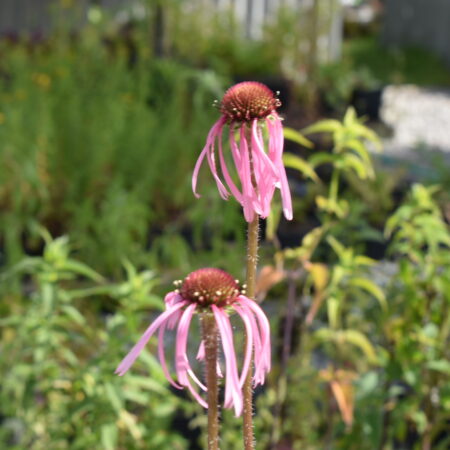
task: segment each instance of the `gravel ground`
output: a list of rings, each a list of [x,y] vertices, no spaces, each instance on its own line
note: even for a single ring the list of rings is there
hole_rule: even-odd
[[[384,154],[392,156],[405,157],[413,156],[414,150],[420,149],[444,151],[450,158],[450,90],[427,88],[421,88],[411,85],[400,86],[388,86],[383,90],[381,117],[384,123],[392,129],[393,135],[384,140]]]

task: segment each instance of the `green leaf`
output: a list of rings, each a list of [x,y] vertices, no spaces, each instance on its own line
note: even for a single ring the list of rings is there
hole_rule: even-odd
[[[343,123],[346,127],[351,127],[357,120],[357,116],[354,107],[350,106],[351,107],[348,107],[344,116]]]
[[[342,124],[337,120],[329,119],[319,121],[312,125],[302,130],[302,133],[304,134],[325,133],[323,132],[333,133],[342,129]]]
[[[373,266],[376,262],[375,260],[371,258],[364,255],[356,255],[354,259],[356,264],[359,266]]]
[[[312,167],[316,167],[320,165],[329,163],[334,164],[338,162],[341,158],[341,155],[335,155],[330,153],[322,152],[317,152],[312,155],[308,160],[308,161]]]
[[[345,330],[340,332],[343,340],[356,346],[361,349],[371,363],[378,363],[378,359],[375,352],[374,348],[370,342],[364,334],[356,330]]]
[[[350,149],[357,153],[364,162],[368,165],[372,165],[372,162],[368,151],[362,141],[357,139],[352,139],[348,141],[346,141],[345,146]]]
[[[435,371],[441,372],[441,373],[450,375],[450,363],[448,360],[442,359],[441,360],[437,360],[431,361],[427,363],[427,368],[428,368]]]
[[[106,424],[101,427],[101,442],[103,450],[114,450],[118,448],[118,431],[115,423],[109,423],[111,424]]]
[[[339,311],[340,303],[338,299],[334,297],[329,297],[327,300],[327,308],[328,318],[330,325],[331,328],[335,329],[338,327],[339,321]]]
[[[325,227],[316,227],[305,235],[302,240],[302,245],[294,249],[287,249],[283,252],[286,258],[290,258],[304,260],[309,260],[317,247],[325,231]]]
[[[110,383],[105,383],[105,389],[106,395],[112,406],[115,411],[119,413],[122,410],[123,406],[123,401],[119,393],[118,387],[113,385]]]
[[[167,394],[168,391],[166,387],[154,379],[147,376],[147,377],[128,375],[126,379],[128,384],[133,387],[143,389],[161,394]]]
[[[374,174],[371,166],[364,164],[362,160],[355,155],[351,153],[347,153],[342,157],[343,165],[342,169],[353,169],[357,176],[361,179],[373,178]]]
[[[286,167],[292,168],[297,170],[307,177],[312,179],[317,182],[320,181],[312,166],[308,162],[301,158],[295,155],[286,152],[283,156],[283,162]]]
[[[384,311],[387,311],[388,306],[384,292],[375,283],[368,279],[364,278],[357,277],[355,278],[350,278],[349,283],[352,286],[358,287],[366,291],[375,297]]]
[[[380,381],[380,375],[375,371],[369,371],[361,376],[358,382],[358,394],[361,396],[368,396],[374,393],[376,390]]]
[[[283,132],[285,139],[291,140],[292,141],[298,143],[298,144],[308,148],[313,148],[313,143],[305,137],[299,132],[293,129],[288,127],[284,127]]]
[[[281,217],[281,203],[273,201],[271,209],[270,207],[269,217],[268,215],[266,222],[266,236],[267,240],[271,241],[274,239]]]
[[[376,133],[372,130],[365,126],[359,123],[356,123],[352,125],[352,130],[360,136],[366,139],[371,142],[375,145],[375,150],[380,151],[382,150],[382,145],[380,140]]]
[[[77,324],[82,326],[86,324],[86,320],[82,314],[74,307],[70,305],[63,305],[61,308],[64,313],[74,322]]]
[[[61,264],[59,269],[68,271],[73,272],[77,274],[86,276],[94,281],[100,282],[104,280],[102,276],[92,269],[86,265],[74,260],[70,259]]]
[[[326,239],[329,245],[333,248],[334,252],[338,255],[339,259],[341,260],[345,258],[346,249],[334,236],[330,235]]]

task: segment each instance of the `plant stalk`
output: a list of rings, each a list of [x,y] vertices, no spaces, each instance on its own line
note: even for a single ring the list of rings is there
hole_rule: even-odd
[[[208,450],[219,450],[219,417],[218,394],[217,360],[218,354],[218,337],[217,326],[214,317],[211,313],[204,313],[202,316],[202,331],[205,350],[206,381],[207,391],[208,415],[207,436],[208,434]]]
[[[256,214],[254,220],[248,224],[246,271],[246,283],[247,287],[246,292],[247,297],[254,300],[256,292],[256,277],[257,261],[258,245],[259,223],[259,218]],[[244,403],[243,408],[243,418],[244,428],[243,432],[244,438],[244,446],[245,450],[254,450],[253,415],[253,403],[252,374],[252,367],[250,367],[243,386],[243,399]]]
[[[330,185],[329,197],[333,202],[337,203],[338,198],[339,178],[340,172],[339,170],[334,168],[332,174]]]

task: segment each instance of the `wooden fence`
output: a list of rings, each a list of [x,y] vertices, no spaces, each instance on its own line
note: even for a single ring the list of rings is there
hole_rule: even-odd
[[[157,3],[150,0],[0,0],[0,34],[19,33],[46,33],[51,30],[55,20],[55,4],[60,5],[58,14],[64,14],[64,5],[69,6],[75,4],[76,8],[66,9],[66,14],[74,14],[73,23],[78,26],[87,20],[89,7],[98,4],[121,17],[141,11],[145,11],[148,6]],[[273,19],[279,7],[289,7],[305,11],[317,2],[325,13],[329,14],[331,18],[328,31],[325,35],[319,36],[320,40],[319,45],[323,48],[324,60],[336,60],[340,57],[342,38],[342,14],[341,9],[338,5],[340,0],[179,0],[188,3],[192,1],[203,4],[205,8],[214,8],[218,11],[222,10],[232,10],[239,21],[245,25],[246,37],[250,39],[257,39],[261,36],[264,24]],[[164,1],[158,0],[159,5],[164,5]]]
[[[450,65],[450,0],[385,0],[385,12],[383,36],[384,42],[389,45],[412,45],[419,46],[434,52],[444,59]]]

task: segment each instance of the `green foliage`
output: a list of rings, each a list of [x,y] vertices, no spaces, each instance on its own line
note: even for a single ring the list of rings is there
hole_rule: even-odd
[[[285,137],[307,147],[303,134],[322,133],[332,141],[332,152],[311,152],[309,158],[287,157],[287,165],[298,170],[311,186],[317,186],[316,201],[321,224],[308,232],[299,246],[278,251],[275,260],[277,270],[283,267],[290,284],[288,295],[292,295],[292,283],[298,291],[295,310],[288,310],[279,325],[283,341],[296,338],[300,343],[291,356],[285,369],[280,368],[272,380],[272,410],[282,412],[272,420],[272,442],[291,442],[294,448],[322,448],[332,444],[336,448],[366,449],[390,447],[394,441],[407,442],[414,439],[417,444],[414,448],[445,448],[448,443],[440,437],[450,417],[449,392],[447,388],[449,355],[446,345],[450,331],[450,272],[450,231],[433,196],[439,188],[414,185],[408,198],[386,221],[384,236],[369,225],[370,205],[377,205],[377,196],[390,193],[393,187],[374,172],[369,150],[379,148],[379,139],[350,109],[342,120],[321,120],[299,133],[288,131]],[[383,274],[381,264],[360,252],[366,239],[384,242],[388,237],[391,241],[388,256],[392,257],[387,274]],[[312,184],[316,168],[327,163],[331,169],[328,197],[321,194],[323,182]],[[293,338],[286,337],[285,324],[297,308],[303,314],[294,319],[299,324]],[[302,395],[286,395],[286,386],[295,387]],[[378,212],[387,210],[392,203],[383,197],[384,206]],[[374,190],[380,183],[384,186],[378,193]],[[347,183],[346,189],[341,189],[344,176]],[[271,218],[271,230],[277,222]],[[322,387],[321,393],[312,388]]]
[[[297,169],[305,176],[317,182],[316,168],[324,164],[331,164],[333,169],[329,190],[328,198],[321,195],[316,196],[317,207],[328,214],[334,215],[341,219],[349,214],[349,203],[344,199],[338,200],[339,179],[341,174],[361,180],[373,180],[375,176],[371,158],[369,152],[369,145],[378,151],[382,147],[378,137],[373,131],[363,124],[362,120],[357,118],[355,111],[351,106],[345,114],[342,122],[334,119],[328,119],[322,120],[306,128],[300,133],[288,128],[285,134],[285,138],[307,147],[313,145],[303,135],[322,133],[330,138],[333,144],[332,152],[314,151],[306,161],[294,155],[284,155],[284,161],[287,166]]]
[[[433,198],[436,188],[414,185],[406,202],[391,216],[386,225],[386,233],[392,237],[391,252],[400,257],[398,276],[392,280],[389,295],[389,316],[384,325],[385,338],[388,344],[389,354],[386,363],[389,389],[387,393],[388,401],[393,404],[389,414],[395,422],[391,435],[402,438],[407,426],[411,427],[420,435],[424,446],[434,441],[441,431],[446,428],[450,415],[450,393],[448,386],[449,367],[447,363],[450,357],[447,344],[450,334],[450,252],[450,230]],[[444,440],[432,448],[445,448],[446,444]]]
[[[145,318],[142,310],[162,306],[162,301],[150,293],[156,281],[150,271],[138,273],[129,262],[125,263],[128,280],[120,284],[109,283],[89,267],[71,258],[69,243],[65,236],[52,241],[44,231],[46,243],[43,257],[28,257],[2,276],[3,285],[12,277],[25,278],[33,287],[31,296],[20,298],[10,293],[5,296],[0,323],[0,374],[2,381],[0,392],[0,412],[2,419],[0,431],[0,446],[20,449],[63,448],[144,448],[168,445],[181,449],[186,445],[184,438],[168,428],[177,410],[184,403],[171,394],[161,369],[153,356],[146,351],[132,375],[119,378],[113,372],[126,350],[123,344],[135,341],[141,328],[139,316]],[[115,312],[104,314],[98,307],[103,304]]]
[[[8,76],[0,79],[0,179],[0,206],[3,216],[0,232],[5,238],[6,252],[9,263],[17,262],[22,253],[22,236],[28,249],[36,244],[30,233],[32,223],[37,221],[56,234],[69,233],[84,260],[109,273],[119,274],[117,262],[126,256],[135,263],[142,264],[147,258],[143,249],[147,247],[150,231],[162,229],[168,221],[174,222],[174,231],[178,233],[187,221],[186,211],[195,201],[190,188],[190,174],[210,126],[218,115],[211,106],[211,100],[222,94],[222,81],[210,71],[195,70],[169,60],[150,60],[140,35],[134,36],[139,58],[130,66],[130,55],[121,40],[111,44],[116,53],[111,53],[101,41],[101,35],[90,30],[71,43],[64,34],[49,43],[49,51],[38,46],[31,54],[24,46],[7,47],[3,42],[2,72]],[[195,226],[203,228],[206,221],[204,212],[197,211]],[[217,197],[211,196],[210,203],[216,202]],[[207,196],[208,186],[201,188]]]
[[[413,84],[425,86],[441,86],[450,85],[450,74],[448,69],[435,55],[422,49],[410,47],[404,48],[388,48],[380,43],[376,36],[371,36],[347,40],[344,45],[344,59],[352,69],[357,71],[364,70],[371,73],[373,78],[382,84]]]
[[[178,59],[156,59],[149,50],[149,35],[142,25],[130,31],[130,41],[113,38],[105,12],[97,6],[89,12],[90,25],[74,40],[62,32],[40,47],[0,43],[0,183],[1,238],[6,266],[0,277],[0,378],[0,448],[81,448],[188,448],[187,438],[173,423],[184,413],[192,426],[204,429],[206,417],[197,405],[173,395],[151,349],[144,351],[131,372],[121,379],[113,374],[115,367],[149,323],[150,314],[165,307],[157,291],[160,281],[176,278],[199,266],[221,266],[240,278],[243,274],[244,244],[243,220],[238,205],[220,201],[212,183],[201,183],[202,202],[194,201],[190,187],[191,170],[216,115],[210,101],[221,96],[225,82],[211,71],[191,67],[208,67],[228,76],[284,74],[296,82],[312,70],[302,65],[313,56],[303,44],[312,38],[310,13],[300,17],[280,9],[278,20],[264,30],[262,42],[248,41],[230,14],[214,15],[197,1],[189,12],[185,2],[167,1],[167,31],[164,52]],[[265,387],[257,391],[255,429],[260,447],[363,449],[386,448],[414,439],[416,448],[448,448],[442,436],[450,420],[449,357],[447,346],[450,330],[450,232],[433,197],[438,188],[415,185],[405,203],[387,220],[384,237],[372,227],[373,215],[380,229],[392,206],[392,182],[374,169],[369,151],[380,146],[377,137],[350,108],[342,120],[323,120],[299,132],[286,127],[284,137],[308,149],[308,158],[286,153],[284,163],[304,178],[315,218],[321,223],[305,233],[300,245],[283,249],[278,245],[279,205],[273,207],[265,232],[277,249],[274,266],[286,284],[279,282],[264,305],[272,323],[274,347],[273,370]],[[373,42],[366,47],[349,49],[355,60],[345,65],[327,67],[318,73],[337,105],[356,86],[374,87],[374,80],[426,79],[422,69],[401,51],[377,62]],[[365,255],[366,241],[390,242],[389,263],[395,268],[380,281],[380,264]],[[225,448],[242,448],[240,422],[228,411],[223,413],[222,443]],[[319,132],[330,144],[331,152],[316,150],[305,136]],[[423,64],[429,76],[446,81],[443,71],[429,71],[430,64]],[[306,211],[306,201],[294,196],[295,211]],[[281,357],[286,338],[292,341],[288,361]],[[362,52],[376,76],[359,67]],[[288,296],[295,298],[292,311],[279,302]],[[289,319],[293,319],[293,336],[285,336]],[[261,264],[273,249],[263,245]],[[289,225],[296,233],[301,225],[298,220]],[[236,330],[236,343],[241,342],[241,330]]]

